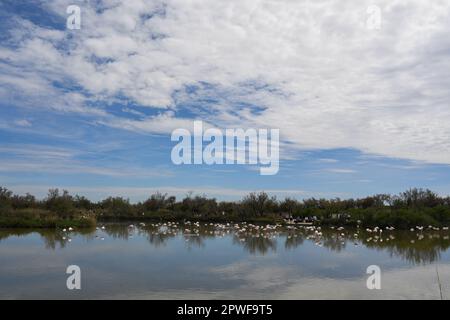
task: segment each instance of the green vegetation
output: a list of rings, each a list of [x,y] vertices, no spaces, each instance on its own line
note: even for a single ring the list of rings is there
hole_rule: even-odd
[[[34,196],[28,194],[24,196],[13,195],[12,192],[4,188],[0,187],[0,227],[7,228],[62,228],[75,227],[79,228],[94,227],[96,223],[95,213],[86,211],[83,207],[78,206],[86,199],[78,197],[73,198],[65,190],[61,195],[57,189],[49,190],[48,197],[42,201],[37,201]]]
[[[178,202],[175,197],[159,193],[151,195],[146,201],[133,204],[127,199],[119,197],[111,197],[96,203],[84,197],[71,195],[66,191],[61,192],[57,189],[51,189],[45,199],[39,201],[32,195],[19,196],[0,186],[0,227],[87,227],[94,226],[97,220],[175,220],[180,221],[187,220],[219,222],[242,221],[257,223],[269,223],[282,222],[285,217],[327,225],[334,225],[391,226],[403,229],[416,226],[446,226],[450,224],[450,197],[441,197],[429,190],[412,189],[394,196],[384,194],[358,199],[307,199],[300,201],[289,198],[278,200],[264,192],[249,194],[240,201],[234,202],[221,201],[203,196],[189,194]]]

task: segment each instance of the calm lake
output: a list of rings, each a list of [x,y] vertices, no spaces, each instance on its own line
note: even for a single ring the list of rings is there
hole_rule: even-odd
[[[86,299],[90,298],[105,299],[411,299],[434,299],[450,299],[450,231],[430,230],[368,232],[364,229],[329,229],[315,230],[305,227],[257,226],[242,224],[168,224],[145,223],[147,225],[105,224],[103,229],[65,231],[0,229],[0,299]],[[81,267],[81,290],[68,290],[66,269],[70,264]],[[368,290],[366,284],[369,275],[365,272],[370,264],[381,267],[381,290]]]

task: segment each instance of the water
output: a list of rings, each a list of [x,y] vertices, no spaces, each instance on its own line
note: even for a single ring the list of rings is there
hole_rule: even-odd
[[[283,227],[267,230],[241,225],[237,229],[233,226],[189,225],[170,226],[154,225],[138,226],[131,228],[126,224],[107,224],[104,229],[67,232],[51,230],[30,230],[0,229],[0,299],[80,299],[90,298],[105,299],[411,299],[440,299],[437,271],[441,282],[443,299],[450,299],[450,240],[448,231],[383,231],[382,235],[347,229],[339,230],[323,229],[321,235],[305,228],[289,229]],[[66,269],[68,265],[78,265],[81,269],[81,290],[68,290],[66,286]],[[381,269],[381,290],[369,290],[366,286],[368,265],[378,265]]]

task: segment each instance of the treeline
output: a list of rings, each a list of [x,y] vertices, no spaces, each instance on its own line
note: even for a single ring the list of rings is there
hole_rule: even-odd
[[[77,196],[73,197],[65,189],[61,194],[58,189],[49,189],[48,196],[43,200],[37,200],[32,194],[20,195],[16,195],[11,191],[0,186],[0,227],[23,227],[50,228],[59,227],[63,228],[68,227],[94,227],[96,223],[95,212],[90,212],[85,209],[85,203],[91,203],[87,198]]]
[[[450,197],[441,197],[432,191],[414,188],[396,195],[380,194],[359,199],[321,199],[311,198],[300,201],[292,198],[278,199],[264,192],[248,194],[240,202],[221,201],[201,195],[189,194],[177,201],[176,197],[161,193],[151,194],[147,200],[134,204],[124,197],[110,197],[98,202],[93,202],[82,196],[71,196],[67,190],[50,189],[45,199],[39,200],[32,195],[16,195],[8,189],[0,187],[0,217],[13,217],[30,216],[37,220],[49,216],[67,220],[93,218],[102,220],[113,219],[151,219],[174,220],[193,219],[203,221],[280,221],[284,218],[290,217],[301,220],[306,220],[324,224],[343,224],[369,226],[393,226],[403,228],[419,225],[426,226],[441,226],[450,224]]]

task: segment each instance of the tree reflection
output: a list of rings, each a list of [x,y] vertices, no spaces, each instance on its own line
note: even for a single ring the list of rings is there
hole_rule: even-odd
[[[296,233],[292,234],[293,233],[289,233],[287,237],[286,236],[285,247],[287,249],[294,249],[299,246],[303,244],[305,240],[305,237]]]
[[[58,248],[65,248],[71,240],[71,236],[81,236],[88,240],[92,240],[94,233],[94,229],[89,228],[85,229],[81,229],[80,231],[67,233],[61,230],[49,229],[41,228],[43,229],[0,229],[0,242],[10,237],[24,237],[28,236],[32,234],[38,234],[43,241],[45,248],[50,250],[54,250]]]
[[[391,257],[399,257],[413,264],[430,264],[441,259],[441,253],[447,250],[450,246],[450,242],[448,234],[442,234],[438,232],[429,233],[399,232],[391,234],[396,237],[387,241],[368,242],[364,244],[369,248],[385,249],[389,252]]]
[[[58,229],[0,229],[0,243],[11,237],[23,237],[33,234],[37,234],[42,238],[45,248],[52,250],[67,247],[72,238],[81,237],[90,242],[98,238],[128,240],[132,237],[141,237],[154,247],[165,246],[171,239],[185,241],[187,248],[207,246],[209,240],[220,238],[231,240],[234,245],[240,246],[252,255],[263,255],[277,251],[277,241],[284,241],[284,249],[295,250],[307,243],[311,243],[337,253],[347,249],[351,246],[362,246],[370,250],[383,250],[389,253],[391,257],[398,257],[414,264],[428,264],[441,260],[441,254],[450,248],[450,235],[448,231],[399,231],[369,232],[365,230],[351,229],[328,229],[288,228],[277,226],[268,228],[245,225],[234,226],[230,225],[192,224],[188,225],[176,224],[155,224],[131,226],[120,224],[111,223],[100,229],[80,229],[69,232]]]
[[[236,244],[242,245],[245,250],[252,254],[257,254],[264,255],[271,251],[276,252],[277,244],[276,240],[270,237],[249,235],[239,236],[235,235],[233,238],[233,243]]]

